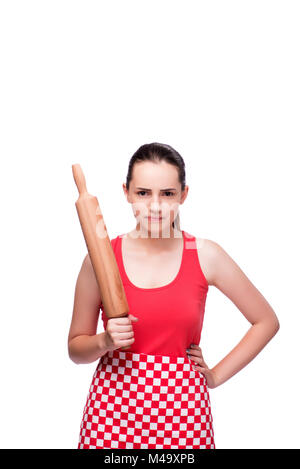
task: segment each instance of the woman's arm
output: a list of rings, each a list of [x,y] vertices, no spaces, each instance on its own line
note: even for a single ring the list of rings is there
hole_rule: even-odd
[[[221,246],[210,240],[205,240],[203,254],[205,257],[205,263],[208,267],[207,274],[209,277],[208,283],[213,285],[226,295],[237,307],[246,318],[252,325],[238,344],[217,364],[210,371],[214,378],[214,387],[218,386],[226,381],[248,364],[265,346],[279,330],[279,321],[273,309],[263,296],[247,277],[236,263],[226,252]]]
[[[68,339],[68,350],[70,359],[78,364],[91,363],[107,353],[106,336],[105,332],[96,335],[101,299],[99,289],[89,255],[87,255],[83,261],[82,266],[77,279],[75,291],[73,314]]]

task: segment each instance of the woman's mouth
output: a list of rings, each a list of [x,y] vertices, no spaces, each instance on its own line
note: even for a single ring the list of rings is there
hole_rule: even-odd
[[[153,222],[158,222],[163,219],[161,218],[163,217],[156,217],[148,216],[147,219],[148,217],[148,221]]]

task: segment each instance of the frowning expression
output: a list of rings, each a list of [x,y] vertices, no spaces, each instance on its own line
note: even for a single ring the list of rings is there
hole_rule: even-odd
[[[178,170],[175,166],[164,161],[156,162],[147,161],[143,162],[135,163],[132,172],[132,178],[130,182],[128,192],[124,183],[123,188],[128,202],[132,204],[133,212],[141,231],[147,232],[151,231],[160,231],[170,228],[178,212],[179,206],[185,200],[188,190],[188,186],[182,191],[178,176]]]

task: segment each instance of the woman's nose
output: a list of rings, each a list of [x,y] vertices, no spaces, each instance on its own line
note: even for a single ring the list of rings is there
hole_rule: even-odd
[[[152,196],[152,198],[150,200],[149,207],[147,208],[152,209],[150,210],[154,212],[153,213],[161,211],[160,202],[159,196]]]

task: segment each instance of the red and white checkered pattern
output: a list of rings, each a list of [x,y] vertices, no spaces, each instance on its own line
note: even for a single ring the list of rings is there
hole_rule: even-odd
[[[127,449],[154,448],[174,448],[215,449],[213,425],[209,395],[205,376],[193,369],[193,363],[189,358],[154,355],[124,351],[117,349],[109,352],[100,359],[93,377],[83,414],[80,430],[78,449],[119,448]]]

